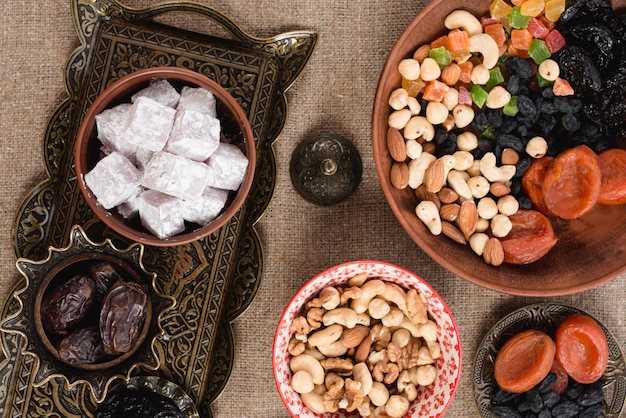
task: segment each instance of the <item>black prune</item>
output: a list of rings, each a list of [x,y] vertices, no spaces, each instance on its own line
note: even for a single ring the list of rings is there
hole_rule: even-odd
[[[602,77],[592,58],[588,56],[582,48],[572,45],[568,45],[555,54],[555,59],[560,67],[561,77],[569,81],[572,86],[577,93],[589,98],[593,97],[602,89]]]
[[[571,27],[564,31],[563,33],[568,45],[577,45],[583,48],[588,52],[600,71],[609,76],[618,64],[621,57],[615,53],[618,41],[612,31],[604,25],[593,22],[591,23],[582,23]]]
[[[92,326],[76,330],[64,337],[57,345],[59,357],[69,363],[78,365],[95,363],[104,356],[104,351],[98,327]]]
[[[144,286],[134,282],[118,282],[107,293],[102,303],[99,325],[105,353],[110,354],[119,354],[129,352],[134,346],[143,330],[148,304],[148,295]]]
[[[115,392],[107,397],[99,406],[95,414],[95,418],[117,418],[123,416],[129,416],[159,418],[183,418],[183,414],[172,400],[162,395],[146,390],[129,389]]]
[[[67,330],[82,321],[94,303],[96,290],[95,282],[89,276],[81,275],[77,275],[68,280],[55,289],[43,299],[41,306],[41,316],[42,322],[47,331],[57,333]]]

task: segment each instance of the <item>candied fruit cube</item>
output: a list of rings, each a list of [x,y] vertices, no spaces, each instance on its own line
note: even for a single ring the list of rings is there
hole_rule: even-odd
[[[510,46],[518,50],[528,50],[530,47],[534,38],[533,37],[528,30],[529,29],[523,28],[525,29],[513,29],[511,32],[511,41]]]
[[[208,114],[213,117],[217,117],[216,102],[216,98],[211,92],[204,88],[199,87],[195,88],[186,86],[181,89],[180,97],[177,109],[189,109]]]
[[[515,29],[522,29],[526,28],[530,20],[530,16],[526,16],[521,13],[521,6],[514,6],[511,11],[508,17],[508,21],[510,26]]]
[[[197,161],[205,161],[218,148],[220,141],[220,130],[221,128],[219,119],[203,113],[189,109],[184,109],[176,112],[174,123],[164,150],[168,152],[188,158]]]
[[[143,147],[153,151],[159,151],[165,146],[174,121],[176,110],[170,107],[161,104],[156,101],[146,97],[138,97],[132,106],[130,111],[128,127],[126,134],[127,141],[135,145]]]
[[[200,225],[206,225],[218,216],[226,204],[229,194],[227,190],[218,189],[210,187],[206,187],[203,194],[199,198],[192,200],[183,200],[182,205],[182,216],[186,221],[196,223]]]
[[[99,204],[106,209],[110,209],[124,202],[136,193],[141,179],[141,174],[128,158],[117,152],[113,152],[103,158],[96,164],[94,168],[84,175],[84,179],[86,184],[95,196]]]
[[[498,22],[498,23],[491,24],[484,27],[484,32],[491,36],[496,42],[499,47],[504,45],[507,40],[506,34],[504,28],[502,24]]]
[[[496,19],[500,19],[509,16],[512,10],[512,6],[503,0],[493,0],[491,4],[489,9],[491,17]]]
[[[473,85],[470,91],[471,97],[472,97],[472,101],[480,108],[482,108],[486,101],[488,96],[488,92],[481,86],[479,85]]]
[[[557,22],[565,9],[565,0],[547,0],[545,6],[544,14],[547,19],[552,22]]]
[[[537,65],[541,64],[544,61],[549,58],[550,58],[551,54],[549,50],[546,45],[545,41],[540,39],[534,39],[531,44],[528,50],[530,56]]]
[[[566,45],[566,41],[558,30],[552,30],[545,38],[546,45],[549,51],[553,54],[557,52],[561,49]]]
[[[429,51],[429,57],[435,60],[440,67],[440,69],[450,64],[452,60],[449,52],[444,46],[440,46]]]
[[[513,116],[518,115],[517,114],[519,110],[517,104],[518,100],[518,96],[513,95],[515,96],[512,96],[508,103],[503,107],[503,114],[513,117]]]
[[[201,162],[197,162],[184,157],[179,156],[163,151],[155,153],[146,166],[141,184],[146,188],[154,190],[184,199],[192,199],[197,196],[201,195],[206,185],[205,180],[207,176],[208,169],[207,165]]]
[[[166,239],[184,231],[185,227],[184,220],[182,216],[182,204],[180,199],[154,190],[146,190],[140,194],[140,221],[143,226],[155,235],[161,239]]]
[[[236,146],[232,144],[222,143],[206,162],[209,169],[206,179],[206,184],[211,187],[229,190],[237,190],[240,186],[245,176],[248,165],[248,159],[244,153]]]
[[[544,39],[548,34],[550,30],[548,29],[540,19],[534,17],[529,20],[530,21],[527,28],[533,37],[537,39]]]
[[[538,16],[543,12],[545,4],[544,0],[528,0],[520,5],[520,11],[521,15],[534,17]]]
[[[147,97],[154,100],[163,105],[174,108],[177,106],[181,94],[165,79],[155,79],[150,82],[149,86],[143,89],[131,96],[131,102],[135,102],[138,97]]]

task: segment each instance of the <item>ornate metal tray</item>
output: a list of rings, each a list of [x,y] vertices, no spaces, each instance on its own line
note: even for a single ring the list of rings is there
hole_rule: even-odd
[[[65,247],[73,225],[80,225],[94,242],[109,239],[117,246],[126,247],[130,244],[98,220],[80,195],[73,168],[73,143],[80,121],[94,99],[108,84],[126,74],[141,68],[166,65],[190,68],[214,79],[236,97],[250,120],[257,149],[257,168],[250,196],[233,219],[215,234],[199,241],[171,248],[145,247],[144,264],[158,275],[155,286],[159,292],[176,300],[176,305],[159,323],[165,333],[154,342],[161,366],[155,373],[181,386],[197,405],[201,416],[212,416],[210,403],[222,392],[232,370],[234,346],[230,322],[248,307],[259,286],[263,268],[262,246],[255,225],[269,203],[275,186],[276,168],[272,145],[282,129],[286,118],[285,93],[298,77],[310,58],[317,41],[317,34],[306,31],[285,33],[266,40],[248,36],[230,19],[213,9],[193,3],[179,2],[162,3],[142,9],[129,9],[114,0],[71,0],[72,18],[81,44],[67,60],[65,78],[68,96],[51,117],[44,139],[44,158],[49,178],[29,193],[19,209],[13,226],[14,248],[17,257],[39,260],[45,257],[50,246]],[[70,389],[65,379],[54,378],[41,385],[31,384],[38,361],[37,354],[23,354],[24,338],[18,333],[0,333],[0,343],[6,359],[0,365],[0,416],[93,416],[97,401],[89,386],[79,384]],[[199,33],[162,23],[163,18],[175,16],[173,12],[201,18],[227,32],[228,38]],[[16,297],[10,297],[2,310],[2,318],[12,317],[21,307]],[[24,280],[17,280],[14,293],[24,288]]]
[[[497,352],[507,340],[515,334],[526,329],[535,329],[543,331],[553,336],[557,327],[569,314],[576,313],[591,315],[577,308],[556,303],[541,303],[523,307],[512,312],[496,323],[484,338],[479,347],[474,364],[473,377],[473,388],[474,396],[479,415],[483,418],[492,418],[491,409],[491,397],[495,392],[497,384],[493,375],[494,365]],[[598,322],[606,335],[609,347],[609,361],[604,376],[603,390],[605,394],[605,410],[603,416],[609,418],[619,418],[624,411],[626,395],[626,364],[618,343],[608,329]]]

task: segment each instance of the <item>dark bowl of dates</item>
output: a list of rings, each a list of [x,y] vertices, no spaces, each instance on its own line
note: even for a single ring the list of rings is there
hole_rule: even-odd
[[[99,404],[94,414],[95,418],[116,418],[124,414],[135,414],[135,416],[144,417],[161,416],[171,418],[198,418],[199,414],[193,401],[181,387],[170,381],[157,376],[136,376],[119,383],[110,390],[103,402]]]
[[[55,359],[75,368],[92,371],[115,367],[132,356],[143,343],[147,337],[152,316],[152,304],[148,289],[137,270],[126,261],[115,256],[94,251],[80,253],[61,261],[46,272],[35,294],[34,313],[35,328],[42,343]]]
[[[524,306],[508,314],[497,322],[486,334],[477,351],[473,367],[473,390],[479,416],[483,418],[493,418],[511,413],[518,417],[533,413],[541,415],[540,410],[550,410],[552,416],[601,416],[611,418],[621,417],[625,410],[626,391],[625,362],[619,343],[608,329],[590,314],[578,308],[557,303],[548,302]],[[544,339],[556,342],[555,364],[560,359],[559,366],[552,365],[548,375],[529,390],[515,391],[501,389],[495,376],[499,354],[508,342],[508,353],[514,352],[512,340],[530,331],[529,338],[524,344],[518,341],[516,345],[530,352],[534,335],[543,335]],[[526,366],[527,371],[536,367],[530,364],[541,357],[538,353]],[[541,377],[530,372],[524,375],[524,379]],[[559,336],[559,327],[567,322],[567,329]],[[590,345],[605,346],[601,350],[589,349]],[[509,356],[508,366],[516,362],[513,356]],[[592,364],[600,360],[603,364],[600,369]],[[567,362],[567,367],[560,365]],[[535,411],[529,410],[531,405]],[[605,353],[596,355],[601,351]]]
[[[136,71],[117,79],[107,86],[93,102],[84,117],[78,131],[74,153],[76,173],[82,195],[99,219],[119,234],[133,241],[153,246],[174,246],[194,241],[214,233],[228,222],[244,203],[253,182],[256,162],[255,141],[247,116],[235,98],[216,82],[204,75],[191,70],[173,67],[156,67]]]
[[[584,144],[599,155],[605,147],[625,148],[619,143],[624,130],[624,52],[608,77],[591,66],[600,59],[590,59],[589,54],[603,55],[605,50],[590,42],[592,52],[579,46],[594,33],[601,33],[610,45],[624,46],[626,42],[616,40],[615,32],[606,28],[619,17],[605,19],[601,0],[579,0],[567,3],[568,23],[551,15],[566,3],[527,1],[527,10],[541,3],[541,14],[529,19],[521,15],[522,6],[516,6],[509,0],[433,0],[411,21],[393,47],[381,73],[372,111],[373,155],[382,190],[395,216],[411,238],[433,260],[460,277],[492,290],[521,296],[556,296],[577,293],[605,283],[626,272],[626,259],[622,256],[626,247],[626,204],[594,204],[590,210],[572,220],[554,215],[543,216],[541,222],[513,220],[507,212],[498,213],[501,223],[520,231],[526,225],[528,235],[547,238],[540,231],[552,231],[550,239],[537,243],[530,238],[515,249],[513,240],[503,249],[506,229],[500,229],[496,235],[493,224],[476,223],[482,234],[472,241],[475,212],[468,202],[465,216],[459,216],[459,208],[466,199],[478,204],[480,193],[462,196],[468,188],[452,188],[452,177],[439,189],[439,168],[450,162],[446,157],[458,153],[482,161],[485,154],[495,155],[498,168],[504,165],[504,148],[512,147],[516,152],[506,163],[515,168],[513,178],[494,176],[488,180],[486,197],[497,203],[507,191],[520,209],[537,209],[521,185],[521,177],[532,161],[541,155],[529,147],[529,135],[541,136],[548,144],[546,155],[555,157],[562,153],[561,147]],[[549,60],[560,67],[559,89],[568,81],[572,89],[558,90],[556,81],[539,86],[540,73],[535,61],[546,58],[531,54],[515,57],[512,49],[497,44],[488,66],[483,51],[471,55],[470,61],[477,67],[494,66],[486,74],[496,84],[476,86],[455,57],[462,61],[463,55],[455,55],[447,50],[455,50],[464,41],[457,35],[476,29],[476,42],[470,49],[483,49],[480,39],[490,35],[495,40],[500,33],[502,42],[511,42],[513,29],[509,26],[513,15],[533,24],[517,31],[538,47],[532,53],[551,48],[558,35],[568,40]],[[492,107],[478,104],[494,90],[518,97],[517,102],[526,105],[530,100],[541,123],[538,129],[536,119],[522,118],[533,109],[520,107],[494,109],[502,104],[494,92]],[[431,230],[416,212],[421,202],[433,200],[442,226]],[[418,161],[427,152],[440,163],[431,165],[430,184],[421,176]],[[454,185],[459,185],[459,176],[491,177],[483,172],[455,167]],[[433,69],[440,70],[439,78],[423,72],[440,63],[437,59],[453,57],[448,66]],[[549,39],[534,38],[534,29],[563,30]],[[619,13],[626,5],[624,0],[611,1],[612,8]],[[592,94],[583,89],[593,80],[601,94]],[[573,168],[571,184],[585,182],[587,175],[577,176]],[[421,204],[423,219],[429,219],[430,202]],[[459,119],[454,119],[456,94],[444,95],[450,91],[458,93]],[[597,102],[598,96],[615,98],[615,105]],[[626,180],[619,170],[615,174],[623,190]],[[432,130],[417,125],[422,121],[434,122]],[[508,255],[529,256],[535,260],[527,262]],[[518,70],[523,66],[531,71],[524,79]],[[582,21],[590,30],[571,29]],[[589,176],[597,184],[597,164]],[[517,72],[517,83],[508,83],[508,77]],[[581,60],[585,61],[584,71],[576,72]],[[462,120],[462,115],[472,113],[471,121]],[[421,72],[417,78],[414,64],[417,61]],[[517,129],[505,135],[499,129]],[[461,133],[469,132],[461,146]],[[490,171],[491,161],[485,160],[485,168]],[[498,68],[505,81],[498,80]],[[498,19],[489,13],[505,15]],[[442,101],[430,106],[444,94]],[[425,86],[429,82],[428,100]],[[431,120],[426,109],[432,109]]]

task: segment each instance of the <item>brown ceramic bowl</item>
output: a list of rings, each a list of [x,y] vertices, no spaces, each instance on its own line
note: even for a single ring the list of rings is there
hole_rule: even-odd
[[[133,241],[154,246],[174,246],[194,241],[212,234],[224,225],[240,209],[248,194],[253,181],[256,163],[256,153],[254,137],[247,117],[235,98],[213,80],[199,73],[185,69],[173,67],[156,67],[136,71],[115,81],[98,96],[87,112],[78,131],[74,153],[77,177],[80,189],[87,203],[102,222],[121,235]],[[222,134],[228,136],[247,156],[249,163],[245,177],[239,189],[230,193],[227,203],[219,216],[204,226],[188,223],[184,231],[167,239],[160,239],[142,226],[138,218],[130,220],[124,218],[114,209],[108,210],[101,206],[84,181],[84,175],[90,171],[101,158],[100,142],[97,138],[97,131],[95,117],[103,111],[123,102],[130,102],[130,96],[149,85],[150,81],[155,79],[166,79],[178,90],[184,86],[202,87],[212,92],[217,100],[217,115],[221,123]]]
[[[114,266],[118,273],[124,281],[131,281],[142,284],[143,282],[140,274],[130,263],[123,259],[114,255],[94,250],[75,254],[62,260],[57,264],[51,267],[45,274],[35,294],[34,313],[34,322],[36,331],[42,343],[55,359],[69,366],[88,371],[104,370],[118,365],[134,355],[145,340],[148,334],[152,317],[152,304],[149,296],[146,314],[141,332],[136,342],[131,350],[123,354],[117,355],[107,355],[96,362],[92,363],[77,364],[66,361],[58,354],[57,345],[64,335],[47,330],[42,319],[42,301],[59,286],[77,274],[89,274],[89,266],[97,262],[107,262]],[[95,305],[99,303],[96,301],[86,318],[75,327],[79,328],[87,325],[98,325],[98,312]]]
[[[373,151],[377,171],[383,191],[393,212],[407,233],[422,250],[443,267],[471,282],[490,289],[511,294],[531,296],[552,296],[570,294],[590,289],[613,279],[626,271],[626,260],[623,255],[626,250],[626,206],[606,206],[598,205],[584,217],[573,221],[553,220],[553,225],[559,242],[545,257],[530,265],[502,265],[498,267],[489,266],[467,246],[460,245],[443,236],[433,236],[417,217],[414,210],[418,203],[411,189],[397,190],[391,184],[389,175],[392,163],[386,144],[386,136],[390,111],[388,103],[390,93],[402,83],[397,68],[401,59],[411,57],[418,47],[446,33],[443,23],[445,17],[454,9],[465,9],[477,16],[487,15],[490,1],[486,0],[460,0],[456,1],[434,0],[409,24],[391,51],[380,78],[374,102],[372,123]],[[626,7],[626,0],[613,0],[614,9]]]

